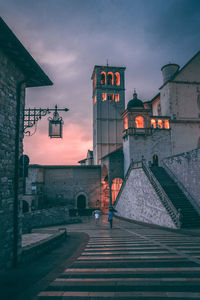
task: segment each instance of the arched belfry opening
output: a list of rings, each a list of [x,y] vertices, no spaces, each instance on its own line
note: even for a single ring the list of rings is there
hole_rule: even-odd
[[[151,165],[155,166],[158,166],[158,158],[157,154],[154,154],[153,157],[153,164]]]

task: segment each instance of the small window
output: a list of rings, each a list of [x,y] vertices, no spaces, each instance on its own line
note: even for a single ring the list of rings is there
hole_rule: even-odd
[[[95,95],[93,103],[96,104],[97,100]]]
[[[170,127],[169,120],[165,120],[164,123],[165,129],[169,129]]]
[[[112,72],[108,72],[107,79],[107,81],[108,85],[113,85],[113,73]]]
[[[114,94],[108,94],[107,96],[107,100],[112,101],[114,100]]]
[[[106,83],[106,73],[105,72],[101,72],[101,85],[105,85]]]
[[[127,130],[128,128],[128,118],[126,116],[124,119],[124,130]]]
[[[156,128],[156,120],[155,119],[151,119],[151,126],[152,128]]]
[[[138,116],[135,118],[136,128],[144,128],[144,118],[142,116]]]
[[[106,97],[106,93],[102,93],[102,101],[106,101],[107,100]]]
[[[117,71],[115,74],[115,85],[118,86],[120,85],[120,75]]]
[[[159,118],[158,123],[158,128],[161,129],[163,128],[163,120],[160,120]]]
[[[119,94],[115,94],[115,102],[119,102]]]

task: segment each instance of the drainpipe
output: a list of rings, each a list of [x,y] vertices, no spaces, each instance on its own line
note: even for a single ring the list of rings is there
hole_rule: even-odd
[[[14,194],[13,225],[13,267],[17,267],[18,261],[18,249],[19,229],[19,201],[18,197],[19,189],[19,182],[18,184],[19,178],[19,143],[20,127],[20,123],[21,103],[21,91],[22,87],[25,82],[24,80],[17,84],[16,91],[16,103],[17,101],[16,110],[16,119],[15,130],[16,128],[15,137],[15,159],[14,180]]]

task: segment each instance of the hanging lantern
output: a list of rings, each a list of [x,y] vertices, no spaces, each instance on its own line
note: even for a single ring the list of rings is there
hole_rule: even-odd
[[[62,117],[60,117],[58,112],[57,109],[57,104],[55,107],[55,110],[53,114],[53,118],[50,117],[48,118],[49,122],[49,134],[50,138],[62,138],[63,122],[64,124]]]

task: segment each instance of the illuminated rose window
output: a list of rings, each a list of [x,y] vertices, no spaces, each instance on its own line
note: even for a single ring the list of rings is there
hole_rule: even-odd
[[[138,116],[135,118],[136,128],[144,128],[144,118],[142,116]]]
[[[170,120],[165,120],[164,124],[165,128],[165,129],[169,129],[170,128],[169,121]]]
[[[118,86],[120,85],[120,75],[117,71],[115,74],[115,85]]]
[[[151,119],[151,126],[152,128],[156,128],[156,120],[155,119]]]

